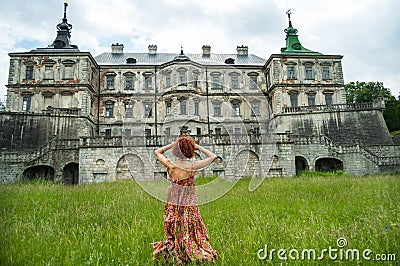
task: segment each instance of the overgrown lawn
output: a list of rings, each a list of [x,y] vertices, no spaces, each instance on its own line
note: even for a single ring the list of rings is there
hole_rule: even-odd
[[[201,213],[208,229],[212,246],[222,255],[216,265],[268,265],[281,263],[289,265],[329,264],[354,265],[357,260],[340,259],[340,253],[350,249],[360,250],[360,264],[372,264],[377,262],[362,259],[362,250],[371,249],[370,259],[374,259],[376,254],[396,254],[396,261],[380,262],[380,265],[400,265],[400,175],[380,175],[364,177],[353,177],[342,174],[307,173],[297,178],[268,178],[253,192],[248,191],[249,179],[240,180],[230,192],[213,202],[200,206]],[[162,265],[162,263],[153,261],[150,243],[163,239],[163,203],[150,196],[135,183],[126,181],[87,185],[69,186],[39,181],[0,185],[0,265]],[[330,259],[327,252],[322,260],[301,259],[301,252],[305,249],[315,249],[318,257],[321,251],[330,247],[338,250],[336,259]],[[273,259],[260,260],[257,255],[259,249],[265,249],[267,244],[268,251],[285,249],[286,253],[280,255],[288,260],[279,259],[277,251],[272,254]],[[348,245],[340,249],[337,245],[338,238],[345,238]],[[295,260],[296,254],[295,249],[299,251],[299,258]],[[210,179],[197,180],[204,183]]]

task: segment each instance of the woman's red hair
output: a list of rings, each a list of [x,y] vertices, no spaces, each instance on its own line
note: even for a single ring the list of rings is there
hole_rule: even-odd
[[[177,157],[180,158],[192,158],[194,155],[195,147],[196,143],[191,137],[187,136],[182,136],[177,139],[176,143],[172,149],[172,154]]]

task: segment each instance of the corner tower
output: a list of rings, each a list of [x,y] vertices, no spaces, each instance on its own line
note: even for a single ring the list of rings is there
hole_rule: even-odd
[[[280,50],[281,54],[272,54],[265,64],[265,72],[267,84],[267,94],[269,98],[269,102],[273,115],[284,113],[297,112],[302,108],[323,109],[332,105],[345,103],[345,95],[343,75],[341,60],[344,57],[340,55],[325,55],[306,48],[299,42],[298,30],[294,28],[290,16],[291,14],[290,9],[287,13],[289,20],[289,26],[284,31],[286,34],[286,46]]]
[[[60,132],[64,132],[66,136],[85,136],[92,135],[95,128],[96,118],[98,78],[99,69],[97,63],[89,52],[81,52],[76,45],[70,43],[72,25],[67,22],[67,3],[64,3],[64,13],[61,23],[57,24],[57,35],[52,44],[42,48],[37,48],[27,52],[20,52],[10,53],[10,64],[7,88],[7,111],[22,113],[27,117],[48,115],[63,116],[76,119],[76,122],[58,127],[69,127],[55,130],[56,126],[46,128],[46,134],[38,133],[39,138],[41,143],[45,143],[41,138],[47,138]],[[35,145],[27,140],[27,146]],[[79,125],[79,121],[83,121],[84,125]]]

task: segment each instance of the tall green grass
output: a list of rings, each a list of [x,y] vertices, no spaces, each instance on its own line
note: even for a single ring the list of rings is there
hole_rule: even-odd
[[[347,248],[363,250],[369,248],[375,253],[396,253],[397,261],[381,262],[380,265],[400,265],[400,175],[382,175],[363,177],[353,177],[343,174],[305,173],[298,178],[268,178],[253,192],[248,191],[249,179],[240,180],[231,191],[214,202],[199,207],[208,230],[212,246],[222,255],[216,265],[269,265],[281,263],[289,265],[353,265],[358,261],[331,260],[326,256],[323,261],[301,260],[280,260],[275,253],[273,260],[260,260],[256,253],[267,245],[269,249],[310,249],[337,248],[336,240],[344,236],[348,242]],[[151,197],[134,182],[119,182],[73,186],[67,186],[46,182],[28,182],[0,186],[0,265],[163,265],[152,259],[152,249],[149,243],[164,239],[163,224],[163,203]],[[373,265],[376,261],[361,260],[357,263]],[[202,179],[203,184],[209,180]]]

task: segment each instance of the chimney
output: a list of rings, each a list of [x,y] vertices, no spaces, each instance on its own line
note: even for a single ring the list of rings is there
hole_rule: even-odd
[[[237,46],[237,55],[240,56],[248,56],[248,46],[240,45],[242,46]]]
[[[203,45],[202,48],[203,52],[203,56],[210,56],[211,52],[211,46],[209,45]]]
[[[112,44],[111,49],[112,47],[112,54],[122,54],[123,52],[124,45],[123,44],[115,43],[116,44]]]
[[[148,53],[151,55],[155,55],[157,51],[157,45],[151,44],[148,46]]]

